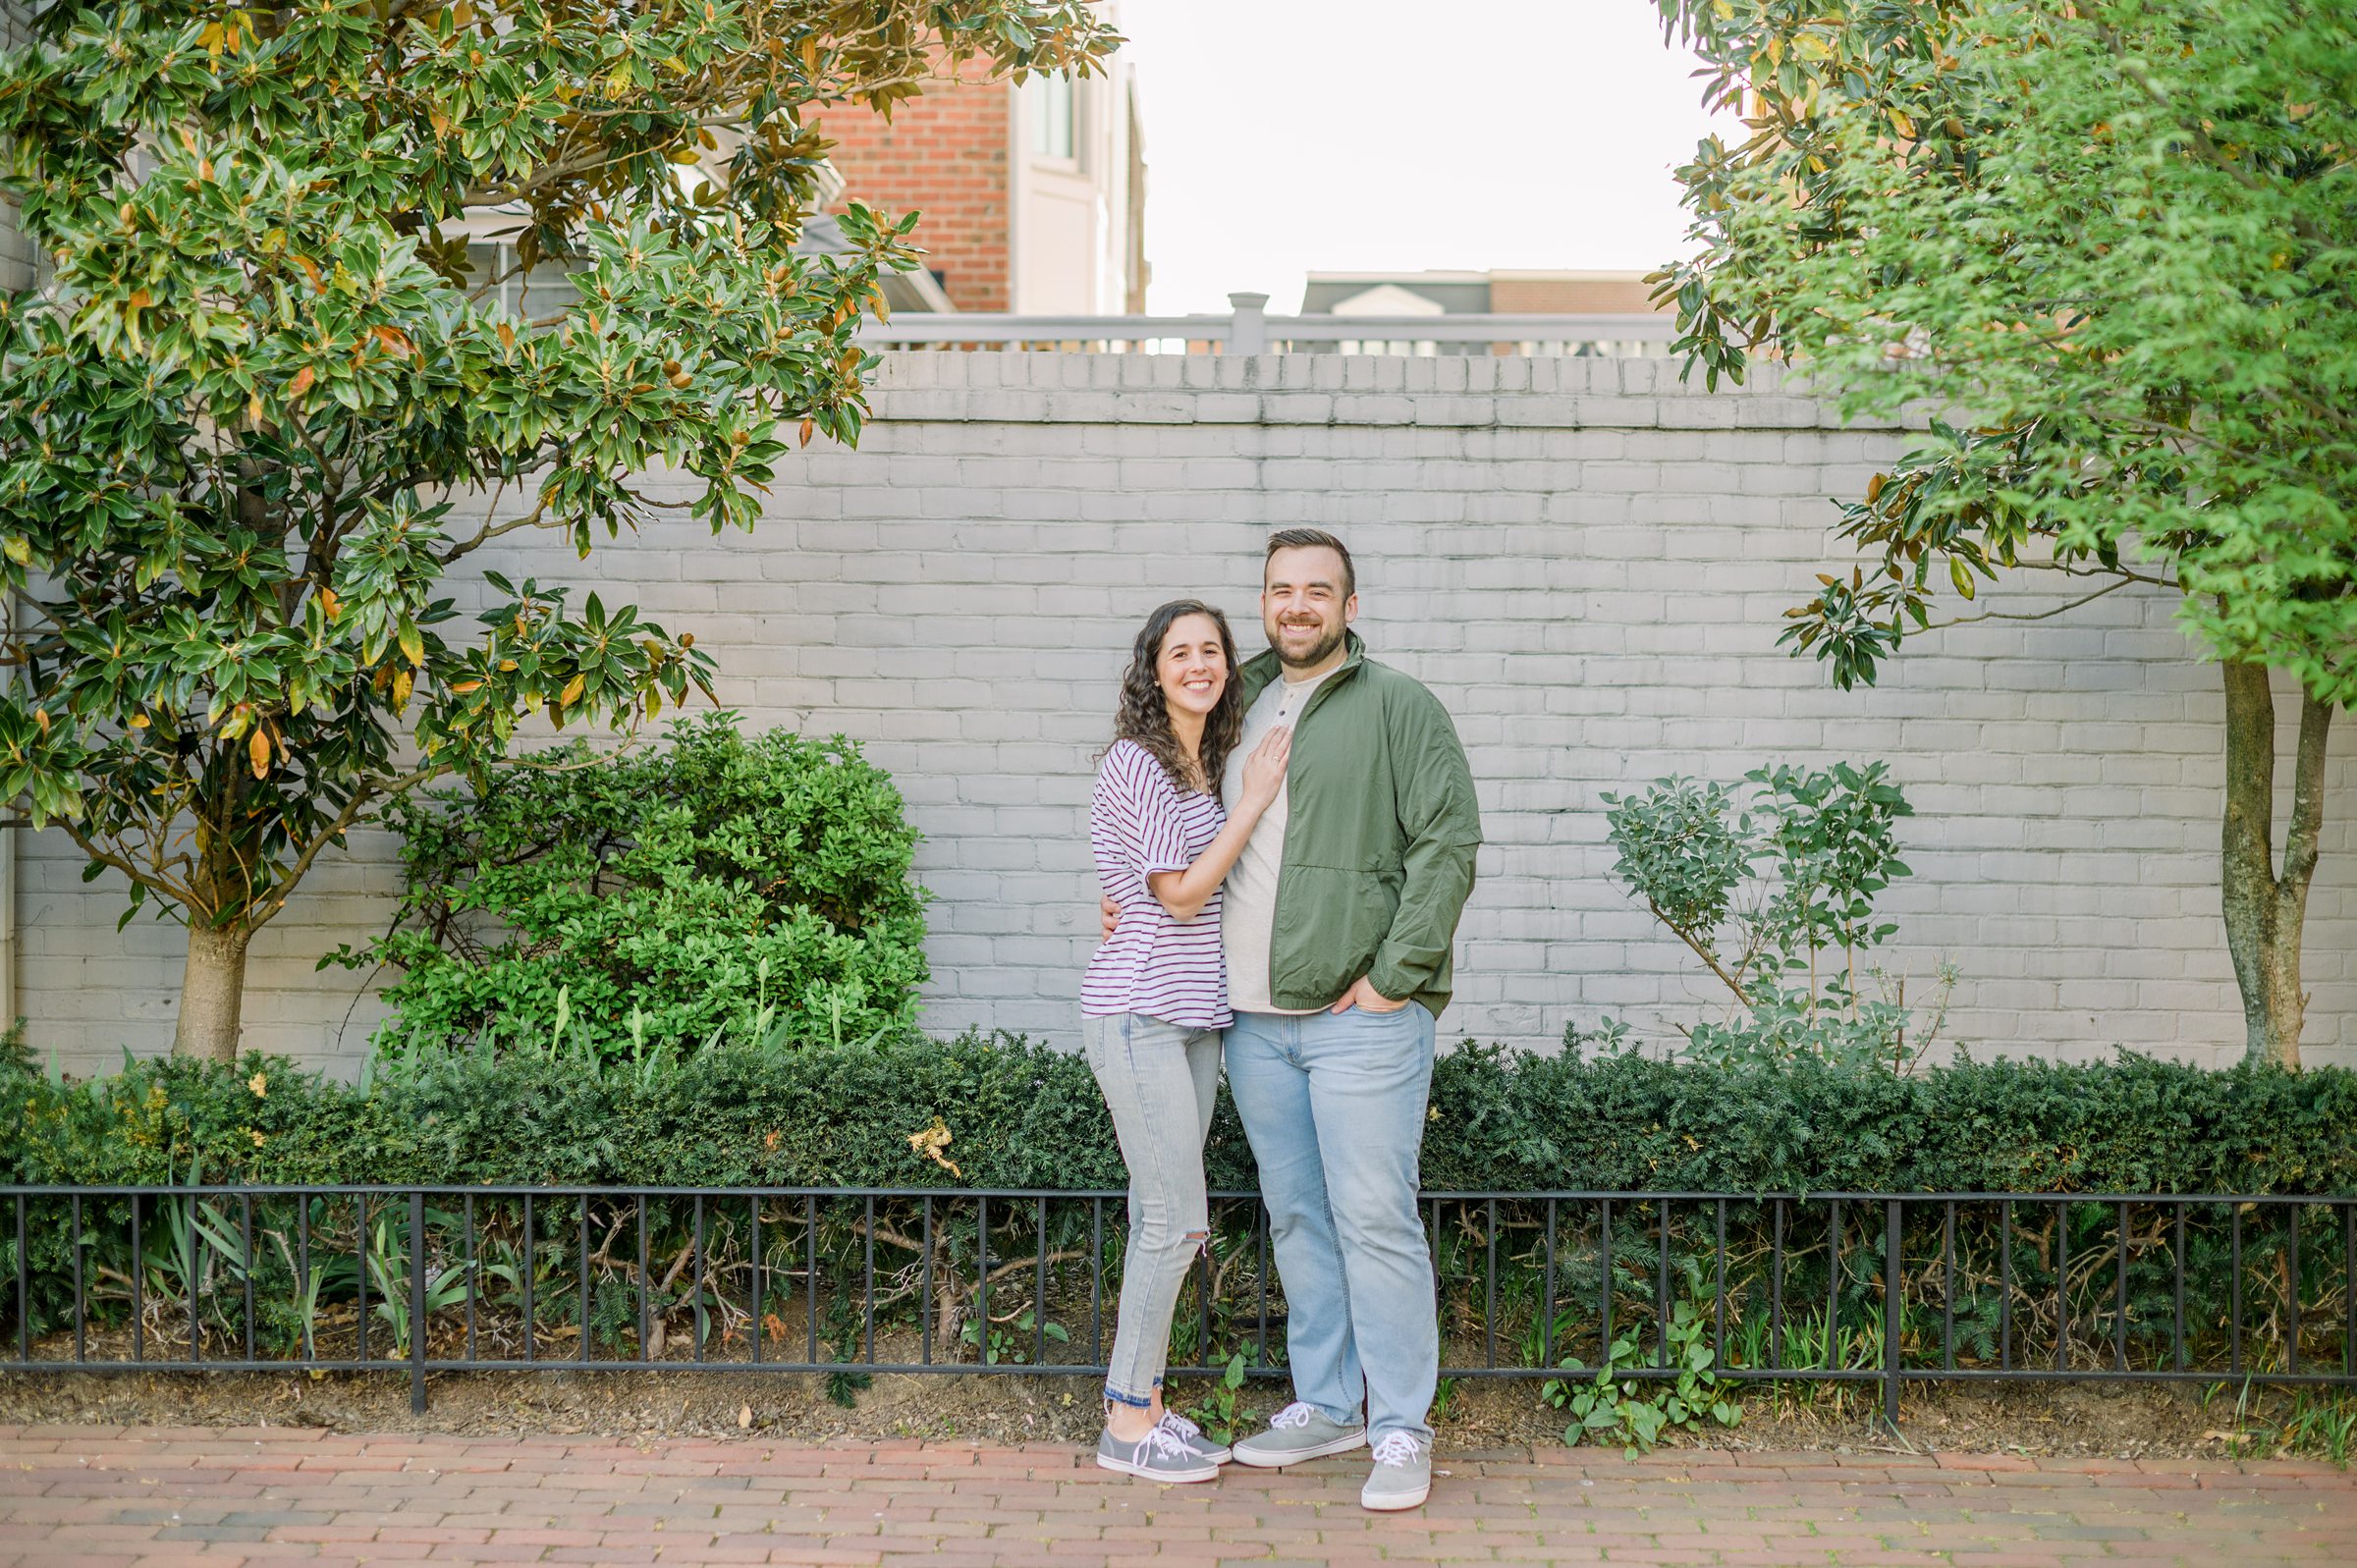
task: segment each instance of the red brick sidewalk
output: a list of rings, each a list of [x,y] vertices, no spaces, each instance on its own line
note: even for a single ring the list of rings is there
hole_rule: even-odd
[[[1069,1446],[669,1440],[644,1447],[616,1439],[336,1436],[308,1431],[0,1427],[0,1564],[90,1568],[280,1561],[877,1564],[994,1565],[1344,1564],[1403,1561],[2066,1568],[2072,1564],[2357,1564],[2357,1477],[2318,1465],[1662,1452],[1640,1462],[1562,1449],[1442,1455],[1431,1502],[1419,1513],[1375,1517],[1355,1506],[1363,1464],[1331,1460],[1281,1474],[1230,1468],[1218,1485],[1159,1487],[1104,1473]]]

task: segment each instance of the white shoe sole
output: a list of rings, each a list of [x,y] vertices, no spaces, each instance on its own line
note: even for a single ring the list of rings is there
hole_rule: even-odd
[[[1411,1493],[1405,1492],[1385,1494],[1380,1499],[1372,1498],[1362,1490],[1361,1507],[1369,1511],[1403,1511],[1421,1506],[1428,1498],[1430,1488],[1429,1484]]]
[[[1239,1444],[1233,1450],[1232,1457],[1234,1462],[1256,1468],[1282,1469],[1296,1463],[1346,1453],[1366,1446],[1366,1433],[1362,1431],[1344,1437],[1337,1438],[1316,1446],[1288,1452],[1282,1456],[1260,1457]]]
[[[1220,1475],[1216,1463],[1198,1471],[1173,1472],[1153,1469],[1099,1453],[1096,1457],[1097,1466],[1116,1472],[1159,1483],[1188,1484],[1216,1481]]]

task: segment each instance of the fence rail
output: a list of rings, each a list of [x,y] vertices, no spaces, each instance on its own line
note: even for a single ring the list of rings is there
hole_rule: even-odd
[[[1236,294],[1229,315],[1027,315],[973,313],[903,313],[886,322],[869,321],[859,330],[862,343],[881,349],[1037,349],[1097,352],[1228,352],[1312,351],[1418,355],[1513,353],[1581,356],[1664,356],[1676,335],[1673,317],[1648,313],[1268,316],[1265,296]]]
[[[770,1186],[0,1186],[1,1372],[405,1371],[421,1411],[430,1373],[532,1369],[1103,1375],[1120,1284],[1124,1193]],[[1892,1421],[1904,1384],[1946,1380],[2143,1380],[2357,1386],[2357,1197],[2115,1194],[1565,1192],[1429,1192],[1421,1196],[1449,1378],[1574,1378],[1608,1364],[1628,1379],[1677,1379],[1697,1343],[1720,1379],[1876,1383]],[[1239,1354],[1252,1375],[1282,1375],[1285,1311],[1265,1212],[1253,1192],[1223,1192],[1171,1346],[1176,1374],[1215,1375]]]

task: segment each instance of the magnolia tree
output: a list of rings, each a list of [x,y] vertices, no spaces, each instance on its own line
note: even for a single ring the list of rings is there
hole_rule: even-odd
[[[2252,1054],[2296,1064],[2302,1028],[2301,933],[2321,834],[2329,722],[2357,695],[2357,12],[2284,0],[1657,0],[1668,26],[1700,52],[1708,99],[1744,117],[1743,140],[1708,139],[1681,174],[1697,253],[1660,278],[1679,313],[1682,348],[1713,381],[1763,354],[1795,360],[1848,416],[1895,417],[1912,406],[1965,410],[1841,509],[1839,531],[1867,559],[1792,611],[1785,640],[1828,661],[1838,686],[1867,682],[1911,634],[1968,620],[2041,619],[2140,584],[2175,591],[2185,626],[2220,667],[2225,714],[2222,911]],[[2289,819],[2275,857],[2275,711],[2269,672],[2285,671],[2301,691]],[[2005,572],[2054,582],[2062,600],[2041,612],[1934,610]]]
[[[475,550],[523,529],[562,533],[579,549],[657,514],[631,475],[664,463],[701,487],[681,509],[714,528],[748,525],[795,441],[857,438],[866,357],[851,339],[887,272],[914,265],[910,224],[851,208],[842,255],[795,255],[825,148],[808,113],[839,101],[889,107],[949,65],[1001,75],[1092,70],[1118,40],[1080,0],[697,0],[695,4],[308,0],[285,6],[53,4],[32,18],[32,44],[0,58],[5,183],[52,275],[41,293],[0,297],[0,536],[10,602],[0,710],[0,786],[25,821],[61,826],[90,860],[129,879],[133,910],[152,900],[191,932],[175,1051],[221,1057],[235,1053],[247,946],[323,854],[390,799],[453,770],[477,777],[504,758],[524,716],[628,727],[708,686],[709,657],[628,608],[483,573],[479,617],[457,615],[448,581]],[[562,259],[579,298],[546,320],[511,317],[452,223],[489,211],[513,222],[515,267]]]

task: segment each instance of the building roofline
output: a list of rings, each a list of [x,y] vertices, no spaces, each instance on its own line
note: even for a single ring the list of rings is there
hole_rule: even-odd
[[[1350,284],[1355,283],[1411,283],[1476,285],[1488,282],[1493,274],[1482,271],[1432,270],[1353,270],[1349,271],[1311,271],[1305,275],[1309,283]]]

